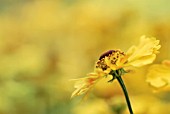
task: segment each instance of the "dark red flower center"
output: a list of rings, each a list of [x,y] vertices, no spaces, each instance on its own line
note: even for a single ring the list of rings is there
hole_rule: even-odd
[[[108,50],[108,51],[102,54],[99,59],[100,60],[106,56],[110,56],[108,55],[113,53],[114,52],[116,51],[114,50]]]

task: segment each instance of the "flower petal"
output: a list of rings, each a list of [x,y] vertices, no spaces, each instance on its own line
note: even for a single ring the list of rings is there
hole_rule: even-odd
[[[159,40],[156,40],[156,38],[150,37],[152,38],[148,38],[144,36],[142,36],[140,40],[140,42],[138,46],[133,46],[127,51],[128,61],[125,65],[126,66],[132,65],[133,66],[141,66],[152,63],[155,60],[156,56],[155,54],[157,54],[159,49],[160,49],[161,46],[159,44]]]
[[[87,75],[89,76],[87,77],[78,79],[74,79],[76,80],[76,82],[74,86],[76,89],[72,94],[71,97],[72,98],[76,96],[83,95],[81,94],[86,94],[93,86],[94,88],[94,86],[100,78],[103,78],[95,73],[91,73]]]
[[[155,61],[156,56],[157,55],[153,54],[148,56],[144,56],[140,58],[139,58],[136,60],[129,63],[129,64],[133,66],[138,67],[149,64],[153,62],[154,59]]]

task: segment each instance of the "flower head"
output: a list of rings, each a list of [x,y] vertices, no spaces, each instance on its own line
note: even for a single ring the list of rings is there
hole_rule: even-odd
[[[80,95],[88,92],[97,82],[97,81],[105,76],[115,73],[113,74],[118,75],[122,75],[126,72],[123,68],[128,66],[132,66],[137,67],[145,65],[152,63],[155,59],[159,49],[161,47],[159,44],[159,40],[156,40],[156,38],[148,38],[144,36],[142,36],[140,40],[140,42],[138,46],[133,46],[125,53],[120,50],[110,50],[104,53],[100,56],[98,61],[96,63],[93,73],[88,74],[88,77],[77,79],[75,80],[77,81],[75,85],[76,90],[72,93],[72,97]],[[114,76],[112,80],[109,81],[113,81],[114,78]]]

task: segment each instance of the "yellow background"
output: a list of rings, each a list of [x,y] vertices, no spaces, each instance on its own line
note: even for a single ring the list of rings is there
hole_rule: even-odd
[[[95,63],[98,59],[101,53],[110,49],[120,49],[125,52],[133,45],[138,44],[140,36],[144,35],[149,36],[153,36],[160,40],[162,46],[155,62],[153,63],[160,63],[165,59],[170,59],[170,31],[170,0],[0,0],[0,114],[118,114],[128,114],[124,97],[120,88],[116,81],[112,83],[106,83],[108,79],[105,79],[99,83],[90,95],[88,99],[85,103],[79,104],[81,97],[78,97],[70,100],[70,96],[74,89],[73,86],[74,82],[68,80],[71,79],[83,77],[88,73],[92,72]],[[123,77],[128,90],[134,111],[140,114],[170,114],[170,108],[169,110],[170,103],[169,92],[154,93],[152,88],[145,82],[147,69],[149,66],[136,69],[132,75],[128,74]]]

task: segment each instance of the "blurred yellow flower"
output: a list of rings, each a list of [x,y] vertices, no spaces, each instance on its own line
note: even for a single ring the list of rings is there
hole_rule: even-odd
[[[161,63],[163,64],[155,64],[153,65],[149,68],[146,81],[153,87],[158,90],[169,90],[170,88],[170,60],[165,60]]]
[[[72,97],[84,94],[84,93],[87,94],[90,89],[95,85],[97,81],[105,76],[107,76],[116,71],[118,71],[119,74],[122,75],[126,72],[123,68],[124,68],[128,66],[132,66],[137,67],[152,63],[155,59],[159,49],[161,47],[159,44],[159,40],[156,40],[156,38],[150,37],[152,38],[148,38],[144,36],[142,36],[140,40],[140,42],[138,46],[133,46],[128,50],[126,54],[120,50],[110,50],[101,55],[99,59],[96,63],[93,73],[88,74],[89,76],[84,78],[76,79],[75,80],[77,81],[75,85],[76,90],[72,93],[71,97]],[[109,82],[114,80],[114,76],[113,78]]]

